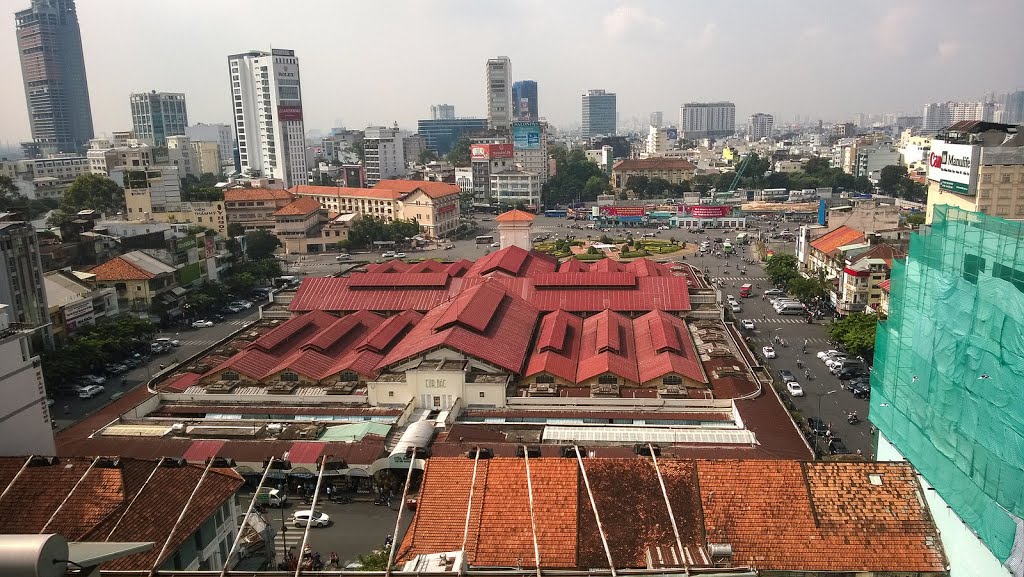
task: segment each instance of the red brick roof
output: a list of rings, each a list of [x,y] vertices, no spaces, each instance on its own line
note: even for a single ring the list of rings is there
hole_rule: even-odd
[[[110,570],[140,569],[149,570],[154,564],[164,542],[171,536],[163,561],[171,555],[242,486],[242,480],[233,470],[212,468],[172,537],[171,531],[200,478],[205,467],[195,464],[180,468],[161,467],[154,472],[156,462],[121,458],[122,468],[89,468],[92,458],[61,459],[56,465],[30,466],[17,476],[25,460],[20,457],[0,457],[0,486],[10,487],[0,502],[0,507],[20,512],[16,515],[8,515],[0,517],[0,532],[5,534],[26,533],[60,533],[71,541],[155,541],[158,545],[149,551],[105,563],[102,568]]]
[[[535,219],[535,215],[527,212],[516,209],[514,209],[501,214],[494,218],[494,221],[499,222],[530,222]]]
[[[476,260],[465,276],[482,276],[497,272],[517,277],[528,277],[547,272],[553,272],[557,269],[558,261],[549,255],[534,251],[528,251],[514,245],[502,249]]]
[[[397,201],[405,195],[401,192],[390,188],[379,187],[371,188],[338,187],[328,186],[304,185],[296,185],[291,190],[295,195],[310,196],[320,196],[366,198],[381,200],[386,200]]]
[[[582,319],[565,311],[560,310],[545,315],[541,321],[536,343],[524,373],[524,378],[531,377],[540,373],[546,373],[573,383],[576,383],[576,373],[583,322]]]
[[[943,572],[946,563],[937,531],[929,514],[912,468],[906,463],[763,461],[692,461],[663,458],[658,461],[688,567],[710,567],[706,543],[729,543],[733,551],[731,566],[770,571],[873,572]],[[587,491],[575,459],[541,457],[529,459],[541,566],[586,569],[608,567],[590,500],[592,494],[617,568],[648,568],[647,554],[670,556],[677,542],[653,461],[634,457],[583,459],[591,492]],[[525,459],[499,457],[479,461],[471,508],[469,501],[474,462],[464,456],[442,457],[435,455],[427,463],[416,513],[398,553],[398,559],[461,549],[466,507],[471,509],[466,555],[470,566],[533,566],[534,558]],[[554,446],[542,445],[542,451],[550,453]]]
[[[878,285],[881,290],[885,292],[889,292],[890,291],[890,287],[891,279],[885,279],[887,280],[883,281]]]
[[[697,167],[689,161],[684,159],[658,158],[650,158],[646,159],[627,159],[616,162],[613,166],[613,170],[631,170],[635,171],[652,170],[671,170],[694,171]]]
[[[413,310],[423,312],[431,310],[449,298],[450,290],[448,286],[402,286],[388,281],[392,278],[397,279],[406,273],[365,273],[378,275],[380,279],[376,286],[361,285],[357,288],[352,286],[352,279],[360,275],[342,278],[328,277],[305,277],[288,308],[294,312],[321,310],[347,312],[360,310],[383,311],[392,311]]]
[[[154,278],[156,275],[130,263],[120,257],[116,257],[89,270],[90,274],[96,274],[96,281],[115,281],[138,280],[146,280]]]
[[[607,310],[584,320],[581,341],[576,381],[582,382],[606,373],[613,374],[632,383],[637,383],[639,379],[636,362],[632,324],[628,317]]]
[[[842,225],[836,229],[825,234],[811,242],[811,246],[817,250],[825,254],[829,254],[839,247],[854,243],[863,240],[864,233],[855,229]]]
[[[264,188],[256,188],[252,189],[228,189],[224,191],[224,202],[253,201],[267,201],[290,200],[293,194],[285,190]]]
[[[455,184],[433,181],[397,180],[381,180],[373,187],[376,189],[388,189],[404,194],[409,194],[417,190],[420,190],[429,197],[434,200],[459,194],[461,190],[459,186]]]
[[[636,342],[636,354],[639,373],[639,383],[647,382],[671,373],[679,374],[699,383],[706,383],[707,379],[702,368],[698,355],[685,322],[680,318],[661,311],[653,311],[633,320],[633,325]]]
[[[294,200],[275,212],[273,216],[297,216],[306,215],[318,211],[321,207],[319,201],[310,197],[304,197]]]

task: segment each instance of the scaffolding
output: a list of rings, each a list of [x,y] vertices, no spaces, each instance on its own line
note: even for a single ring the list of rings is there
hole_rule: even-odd
[[[946,206],[935,207],[932,225],[913,235],[907,261],[892,263],[890,313],[877,330],[869,420],[909,460],[960,518],[970,525],[996,557],[1005,562],[1013,549],[1016,526],[1010,514],[1024,518],[1024,224]]]

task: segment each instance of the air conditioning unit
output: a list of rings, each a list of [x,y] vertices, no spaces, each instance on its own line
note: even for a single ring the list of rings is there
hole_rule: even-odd
[[[185,424],[183,423],[176,423],[171,426],[171,431],[177,433],[183,432],[185,429]]]
[[[680,387],[676,385],[669,385],[663,387],[662,392],[664,394],[680,394]]]

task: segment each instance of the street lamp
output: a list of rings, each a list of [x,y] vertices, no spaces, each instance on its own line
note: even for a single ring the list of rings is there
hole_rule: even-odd
[[[821,419],[821,401],[822,397],[834,394],[839,391],[835,390],[831,390],[826,392],[817,394],[818,400],[818,409],[817,414],[819,419]]]

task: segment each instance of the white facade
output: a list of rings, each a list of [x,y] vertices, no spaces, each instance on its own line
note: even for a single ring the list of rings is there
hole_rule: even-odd
[[[735,105],[730,102],[712,102],[708,103],[687,103],[681,106],[680,111],[679,127],[682,132],[681,136],[689,140],[711,137],[717,137],[730,136],[735,133]]]
[[[649,126],[645,150],[645,157],[654,157],[661,156],[675,147],[677,140],[670,137],[679,134],[673,129],[653,125]]]
[[[238,143],[241,171],[248,175],[281,179],[287,187],[308,183],[308,175],[305,154],[305,139],[299,66],[293,50],[273,49],[272,52],[255,51],[229,56],[229,69],[234,109],[235,135]]]
[[[501,203],[515,204],[522,201],[527,205],[540,206],[541,186],[538,173],[523,171],[506,171],[508,172],[492,173],[490,177],[491,197]]]
[[[395,126],[391,128],[381,127],[368,127],[364,134],[364,163],[367,185],[372,187],[382,180],[405,177],[406,172],[404,138],[408,133]]]
[[[225,124],[208,124],[200,123],[195,125],[190,126],[185,129],[185,135],[189,137],[192,142],[214,142],[218,144],[219,150],[220,164],[222,167],[234,165],[234,158],[233,154],[234,146],[234,135],[231,127]]]
[[[464,191],[473,191],[473,171],[471,167],[455,167],[455,180],[460,189]]]
[[[0,161],[0,174],[8,176],[13,180],[21,193],[31,199],[44,198],[60,198],[69,185],[79,176],[90,173],[89,161],[86,157],[67,155],[53,158],[37,159],[25,159],[9,161]]]
[[[55,455],[55,445],[39,356],[33,356],[30,350],[31,331],[12,326],[9,317],[10,307],[0,303],[0,356],[3,360],[4,369],[0,378],[0,388],[4,393],[4,401],[0,407],[0,456],[49,455]]]
[[[500,56],[486,61],[485,78],[488,120],[490,128],[506,128],[510,126],[512,119],[512,80],[510,59],[506,56]]]
[[[540,136],[539,147],[535,149],[524,149],[517,147],[514,150],[513,161],[526,171],[536,173],[540,179],[541,186],[549,180],[549,169],[548,124],[545,122],[539,122]]]
[[[187,136],[182,135],[178,136],[170,136],[166,137],[166,144],[169,164],[178,167],[179,178],[187,175],[191,175],[198,178],[201,174],[198,156],[192,147],[190,139]]]
[[[773,115],[761,113],[756,113],[750,116],[748,124],[749,139],[754,142],[760,141],[762,139],[771,139],[773,136],[773,126],[774,120]]]
[[[113,170],[122,167],[145,167],[154,164],[152,148],[145,144],[131,144],[133,145],[105,148],[92,148],[86,152],[91,174],[110,176]]]
[[[454,105],[444,104],[437,105],[431,105],[430,109],[431,119],[435,120],[448,119],[455,119],[455,109]]]

